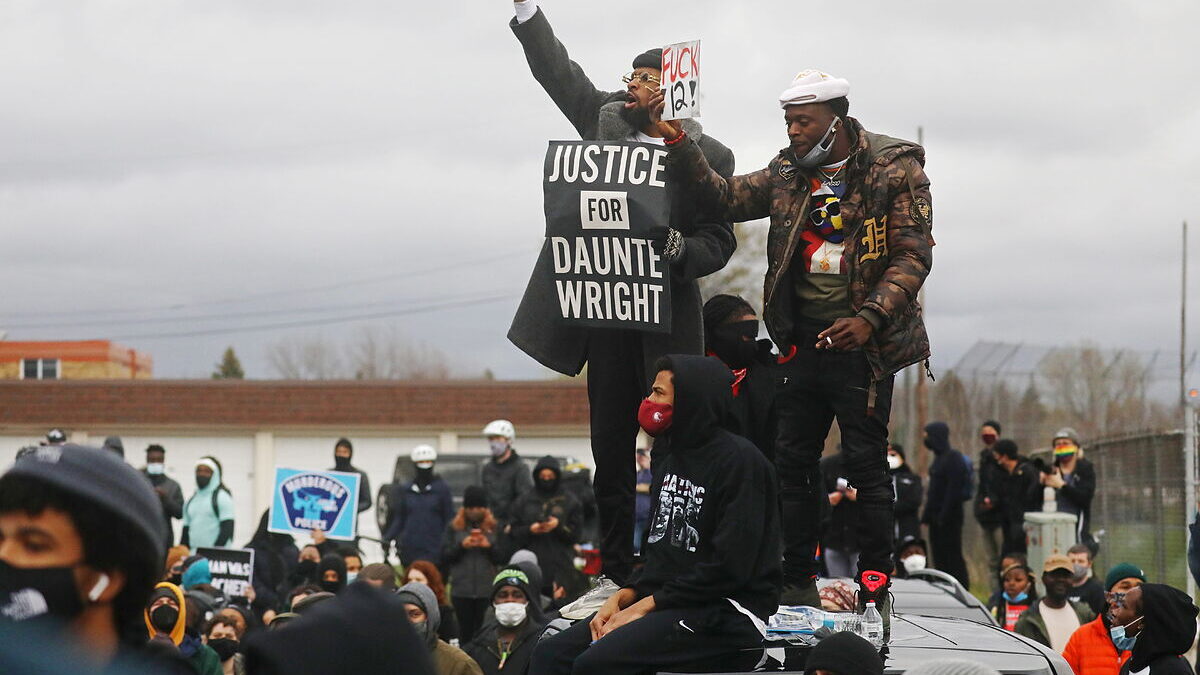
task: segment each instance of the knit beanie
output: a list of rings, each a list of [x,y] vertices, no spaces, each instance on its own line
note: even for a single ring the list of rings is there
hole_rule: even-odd
[[[819,669],[831,671],[840,675],[882,675],[884,669],[883,662],[877,650],[865,639],[853,633],[847,632],[841,632],[833,634],[819,642],[811,651],[805,665],[805,673],[810,674]]]
[[[463,498],[463,508],[483,507],[487,507],[487,499],[485,490],[480,486],[472,485],[465,488]]]
[[[922,663],[906,671],[906,675],[999,675],[998,671],[981,663],[960,659],[940,659]]]
[[[651,68],[661,70],[662,66],[662,48],[653,48],[639,55],[633,60],[632,65],[633,69],[640,68]]]
[[[1136,578],[1144,582],[1147,580],[1144,571],[1131,563],[1125,562],[1114,565],[1108,572],[1105,579],[1105,590],[1110,591],[1116,583],[1127,578]]]

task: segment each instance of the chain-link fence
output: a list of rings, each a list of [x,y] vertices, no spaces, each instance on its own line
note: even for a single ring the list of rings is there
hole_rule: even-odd
[[[1186,589],[1188,571],[1186,558],[1188,513],[1186,495],[1187,473],[1185,467],[1184,436],[1181,430],[1120,436],[1084,444],[1084,456],[1096,466],[1097,486],[1092,505],[1091,531],[1100,543],[1100,551],[1094,565],[1096,575],[1101,578],[1107,569],[1119,562],[1131,562],[1143,568],[1151,581]]]

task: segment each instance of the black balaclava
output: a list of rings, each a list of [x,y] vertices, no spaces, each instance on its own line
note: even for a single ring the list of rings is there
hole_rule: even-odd
[[[554,494],[557,490],[561,477],[561,470],[557,459],[552,456],[548,455],[539,460],[533,472],[534,484],[537,491],[541,494],[545,496]],[[550,469],[554,472],[555,476],[552,480],[547,481],[542,479],[540,475],[543,469]]]
[[[744,369],[752,364],[757,348],[758,323],[756,319],[727,323],[715,328],[709,338],[709,345],[712,352],[732,369]]]
[[[345,562],[341,555],[334,553],[330,553],[323,556],[318,566],[317,577],[317,582],[323,590],[332,593],[337,593],[345,588],[347,575]],[[331,569],[336,571],[338,576],[338,581],[325,581],[325,572]]]
[[[425,468],[417,467],[414,481],[420,488],[425,489],[431,484],[434,476],[434,467]]]
[[[351,461],[353,454],[353,448],[349,440],[345,439],[340,439],[335,445],[334,455],[335,465],[335,470],[342,471],[349,471],[351,468]],[[337,452],[339,447],[344,447],[351,453],[346,457],[338,457]]]

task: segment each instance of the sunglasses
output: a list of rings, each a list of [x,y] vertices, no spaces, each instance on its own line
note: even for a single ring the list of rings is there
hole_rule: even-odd
[[[656,84],[661,84],[660,79],[654,77],[645,72],[631,72],[622,76],[621,81],[627,85],[636,81],[642,85],[648,85],[648,83],[652,82]]]

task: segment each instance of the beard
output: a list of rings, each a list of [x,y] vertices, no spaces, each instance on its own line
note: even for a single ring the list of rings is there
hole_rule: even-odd
[[[650,114],[647,108],[640,106],[630,108],[622,107],[619,111],[619,117],[636,131],[643,131],[650,123]]]

